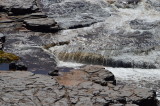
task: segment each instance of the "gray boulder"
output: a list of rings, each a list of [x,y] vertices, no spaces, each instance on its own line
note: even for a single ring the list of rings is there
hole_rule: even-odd
[[[31,13],[38,11],[39,8],[38,8],[35,0],[1,0],[0,9],[0,11],[5,11],[9,13],[10,14],[15,15],[19,15]]]

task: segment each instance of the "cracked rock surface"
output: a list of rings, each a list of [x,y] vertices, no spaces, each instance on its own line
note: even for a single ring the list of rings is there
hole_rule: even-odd
[[[57,106],[108,106],[157,106],[157,104],[156,95],[154,91],[146,89],[128,86],[116,86],[110,83],[107,84],[102,86],[101,83],[96,83],[98,82],[93,81],[95,75],[93,74],[94,75],[87,74],[84,79],[84,74],[79,74],[79,76],[83,77],[83,81],[79,83],[75,84],[76,83],[70,83],[70,85],[66,85],[66,83],[59,82],[58,78],[42,75],[36,75],[30,72],[17,71],[13,72],[2,72],[1,70],[0,75],[0,95],[1,93],[0,101],[0,105],[3,106],[13,105],[18,106],[22,106],[20,105],[27,106],[48,106],[52,105]],[[87,66],[84,68],[79,69],[79,71],[89,73],[100,73],[100,71],[106,71],[104,72],[105,78],[110,77],[114,75],[107,70],[106,70],[101,66]],[[76,74],[72,73],[72,78],[75,78],[67,81],[74,81],[78,78],[76,78]],[[66,78],[66,79],[63,80],[67,80],[66,76],[65,74],[59,77],[61,77]],[[99,79],[103,79],[103,77],[99,77]],[[110,80],[115,82],[115,79]],[[106,82],[111,82],[107,80],[106,80]]]

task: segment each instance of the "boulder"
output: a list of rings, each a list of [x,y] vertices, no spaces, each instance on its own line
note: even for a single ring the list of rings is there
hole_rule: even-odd
[[[99,84],[103,86],[105,86],[109,83],[114,84],[112,85],[116,85],[116,82],[115,77],[111,72],[107,70],[102,66],[98,66],[94,65],[96,66],[89,66],[83,67],[85,68],[81,70],[83,70],[87,73],[89,74],[89,80],[91,80],[91,81]]]
[[[40,18],[38,19],[30,19],[24,20],[24,23],[26,28],[34,31],[43,32],[56,32],[59,30],[59,26],[58,26],[56,21],[55,23],[55,20],[51,18]]]
[[[59,70],[56,66],[54,69],[54,70],[49,72],[48,75],[53,76],[58,76],[59,74]]]

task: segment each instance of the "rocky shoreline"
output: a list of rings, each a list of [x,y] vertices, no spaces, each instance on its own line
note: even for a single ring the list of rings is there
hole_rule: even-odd
[[[135,86],[120,85],[116,86],[116,80],[114,75],[110,71],[105,70],[103,66],[88,66],[68,72],[63,75],[56,77],[34,74],[31,72],[42,71],[53,71],[57,64],[57,58],[66,61],[79,62],[84,63],[104,65],[108,66],[121,67],[160,68],[159,51],[159,17],[159,5],[159,1],[135,0],[128,0],[124,1],[118,0],[96,0],[90,1],[85,0],[79,1],[80,0],[71,1],[64,0],[60,1],[34,0],[16,0],[12,1],[8,0],[0,0],[0,46],[3,54],[11,53],[19,58],[10,63],[11,70],[29,70],[27,71],[0,71],[0,87],[1,91],[0,104],[2,106],[12,105],[17,106],[21,105],[28,106],[47,106],[51,105],[58,106],[158,106],[158,102],[155,91],[143,88],[139,88]],[[139,9],[143,9],[143,13],[139,12]],[[144,17],[139,18],[138,15],[143,15]],[[130,13],[134,13],[139,14],[136,16]],[[149,12],[143,14],[147,9]],[[2,59],[6,59],[6,57],[1,57]],[[151,22],[150,18],[154,18]]]
[[[105,70],[103,66],[87,66],[81,69],[73,70],[70,72],[58,77],[53,77],[42,75],[34,74],[30,72],[24,71],[14,71],[7,72],[1,71],[0,76],[1,92],[0,102],[1,106],[15,105],[16,106],[20,105],[27,106],[34,106],[39,105],[37,106],[45,105],[50,106],[48,105],[61,106],[158,106],[156,98],[156,94],[154,91],[142,88],[139,88],[131,86],[116,86],[115,79],[113,74],[107,70]]]

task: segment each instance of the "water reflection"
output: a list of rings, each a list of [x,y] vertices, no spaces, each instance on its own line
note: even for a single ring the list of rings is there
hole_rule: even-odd
[[[0,70],[3,71],[8,71],[9,69],[9,64],[7,63],[1,63],[0,66]]]

